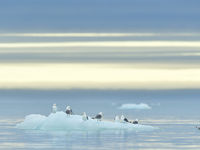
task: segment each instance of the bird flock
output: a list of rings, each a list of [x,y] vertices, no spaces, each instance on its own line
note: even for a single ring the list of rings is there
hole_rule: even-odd
[[[138,119],[132,120],[134,121],[130,121],[123,115],[122,114],[120,118],[117,114],[114,119],[115,122],[130,123],[134,124],[138,124],[139,123]],[[97,121],[101,121],[103,118],[103,113],[101,112],[99,112],[96,116],[91,118],[92,119],[96,119]],[[67,115],[68,116],[69,116],[74,114],[70,106],[67,106],[65,112]],[[91,117],[87,116],[86,112],[83,112],[82,115],[82,120],[85,121],[89,120],[90,118]],[[52,109],[52,113],[56,113],[58,109],[57,108],[56,104],[53,104]]]

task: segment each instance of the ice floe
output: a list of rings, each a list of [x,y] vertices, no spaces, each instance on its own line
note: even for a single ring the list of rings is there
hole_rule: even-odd
[[[83,120],[81,115],[73,115],[67,116],[65,112],[59,111],[61,112],[52,113],[48,116],[44,116],[39,114],[32,114],[25,117],[24,121],[16,125],[16,127],[20,129],[39,130],[50,130],[54,131],[83,130],[124,130],[143,131],[150,131],[155,129],[155,128],[151,126],[138,124],[136,125],[129,123],[125,123],[110,121],[99,121],[95,119],[91,119],[89,116],[89,119],[85,121]]]
[[[138,104],[123,104],[118,108],[121,109],[134,109],[138,110],[145,109],[151,109],[151,108],[148,104],[142,103]]]

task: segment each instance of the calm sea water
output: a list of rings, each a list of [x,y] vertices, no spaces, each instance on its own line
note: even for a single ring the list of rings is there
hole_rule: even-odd
[[[200,149],[200,131],[194,127],[199,123],[199,117],[200,111],[199,106],[200,90],[158,90],[156,91],[134,90],[81,90],[10,90],[0,90],[0,149],[53,149],[78,149],[82,150],[87,149],[100,149],[104,150],[109,149],[160,149]],[[160,128],[153,131],[134,132],[122,131],[89,131],[53,132],[49,132],[29,130],[24,130],[16,129],[15,125],[23,120],[26,115],[32,114],[36,114],[48,115],[51,110],[51,106],[54,102],[58,105],[59,110],[65,110],[66,105],[70,105],[76,114],[80,114],[85,110],[91,117],[100,111],[104,113],[104,118],[112,120],[116,114],[124,114],[130,119],[139,118],[141,124],[147,124]],[[153,108],[150,110],[121,110],[117,109],[121,104],[128,103],[142,103],[146,103]]]

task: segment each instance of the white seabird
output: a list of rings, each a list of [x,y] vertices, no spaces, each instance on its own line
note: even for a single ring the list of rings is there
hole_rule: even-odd
[[[82,116],[82,120],[85,121],[87,121],[89,119],[85,112],[83,112]]]
[[[57,112],[57,108],[56,104],[53,104],[52,109],[52,113],[56,113]]]
[[[116,115],[114,119],[116,123],[117,122],[120,122],[120,119],[118,115]]]
[[[72,110],[69,105],[68,107],[67,105],[66,110],[66,114],[68,115],[72,115]]]

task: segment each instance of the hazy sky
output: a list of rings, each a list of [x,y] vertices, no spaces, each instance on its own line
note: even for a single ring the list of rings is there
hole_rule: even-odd
[[[190,31],[199,31],[200,21],[199,17],[200,15],[200,1],[196,0],[141,0],[87,0],[35,0],[6,0],[4,1],[0,1],[0,16],[1,20],[0,27],[1,32],[39,32],[58,32],[62,31],[69,32],[108,32],[130,32],[173,31],[181,31],[185,32]]]
[[[111,89],[151,89],[192,88],[200,88],[200,34],[199,30],[200,24],[200,1],[190,0],[170,0],[166,1],[158,0],[91,0],[76,0],[72,1],[64,0],[8,0],[0,2],[0,88],[68,88],[93,88],[102,89],[106,88]]]

